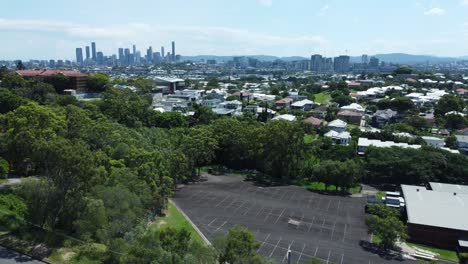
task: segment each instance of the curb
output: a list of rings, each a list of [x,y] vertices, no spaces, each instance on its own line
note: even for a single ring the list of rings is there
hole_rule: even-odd
[[[212,245],[211,243],[206,237],[192,221],[174,201],[171,200],[173,199],[168,199],[168,201],[176,207],[179,211],[187,220],[197,232],[200,236],[205,242],[206,244],[210,246]]]

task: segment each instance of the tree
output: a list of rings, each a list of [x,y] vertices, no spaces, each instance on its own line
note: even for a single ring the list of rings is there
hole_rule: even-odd
[[[12,111],[16,109],[21,105],[25,103],[25,100],[19,96],[16,95],[9,90],[8,90],[4,88],[0,88],[0,114],[4,114],[8,112]]]
[[[7,161],[1,157],[0,158],[0,179],[6,179],[8,175],[9,171],[9,165]]]
[[[0,69],[0,80],[2,80],[6,74],[7,74],[11,71],[5,66],[1,66]]]
[[[216,249],[220,252],[219,261],[220,263],[243,264],[251,263],[254,264],[261,264],[262,262],[261,258],[257,255],[257,251],[260,247],[260,245],[255,238],[253,234],[243,227],[237,225],[230,229],[225,239],[225,243],[217,243],[217,245],[225,244],[225,247]]]
[[[207,84],[207,88],[211,88],[211,89],[215,88],[219,88],[220,87],[219,84],[219,80],[216,78],[212,78],[208,80]]]
[[[51,84],[39,82],[40,83],[35,83],[31,86],[15,89],[15,93],[23,97],[37,102],[40,104],[44,104],[52,102],[57,94],[56,95],[56,91],[54,88]]]
[[[457,138],[454,136],[450,136],[446,138],[445,141],[446,146],[450,148],[457,148]]]
[[[467,119],[463,116],[459,114],[449,114],[444,117],[444,127],[450,129],[462,129],[466,127],[468,123]]]
[[[217,142],[212,133],[208,129],[202,128],[192,129],[188,135],[184,136],[182,143],[182,147],[183,151],[190,162],[190,168],[193,170],[198,167],[198,177],[200,176],[200,172],[201,166],[209,164],[214,158],[215,151],[217,148]]]
[[[409,67],[407,66],[403,66],[398,68],[394,71],[394,74],[412,74],[413,70]]]
[[[408,125],[418,130],[426,130],[430,128],[431,126],[429,122],[425,119],[419,116],[415,115],[414,116],[410,116],[406,118],[403,122]]]
[[[463,100],[462,99],[451,94],[447,94],[443,96],[440,99],[434,107],[434,114],[438,117],[440,117],[451,111],[462,112],[465,106],[465,104]]]
[[[197,124],[204,125],[209,124],[218,117],[217,116],[214,112],[213,112],[211,108],[206,106],[195,104],[197,105],[194,105],[195,114],[194,117],[197,121]]]
[[[70,89],[71,83],[71,81],[69,77],[61,73],[57,73],[44,79],[44,83],[45,82],[51,85],[52,85],[57,93],[62,94],[65,89]]]
[[[103,73],[98,73],[89,76],[87,82],[87,86],[90,91],[95,92],[103,92],[106,88],[106,87],[109,83],[109,76]]]
[[[385,249],[389,249],[394,247],[394,245],[397,240],[404,241],[408,237],[405,224],[397,218],[393,216],[387,217],[380,217],[377,215],[369,215],[366,220],[366,223],[368,227],[370,232],[374,235],[378,236],[381,240],[381,244]]]
[[[25,87],[28,85],[28,82],[20,75],[14,72],[12,73],[8,73],[5,75],[4,76],[2,82],[2,86],[9,89],[13,89]]]

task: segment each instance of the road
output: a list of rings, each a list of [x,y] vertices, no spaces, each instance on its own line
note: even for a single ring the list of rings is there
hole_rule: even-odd
[[[0,263],[3,264],[15,264],[19,263],[24,264],[44,264],[44,262],[38,261],[31,258],[15,251],[10,250],[0,246]]]

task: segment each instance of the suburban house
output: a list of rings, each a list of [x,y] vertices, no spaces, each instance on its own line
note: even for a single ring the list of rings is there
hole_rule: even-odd
[[[351,137],[350,133],[346,131],[338,132],[334,130],[330,130],[330,131],[323,135],[326,137],[331,138],[335,145],[336,144],[345,145],[349,145],[350,141],[351,141]]]
[[[213,108],[213,112],[219,115],[224,116],[229,116],[240,115],[242,112],[242,102],[235,100],[233,101],[226,101],[221,103],[215,108]]]
[[[279,109],[286,108],[290,108],[291,104],[293,101],[293,99],[288,97],[281,99],[275,102],[276,108]]]
[[[375,125],[390,124],[395,122],[397,118],[398,112],[390,109],[385,109],[387,110],[377,110],[372,116],[372,124]]]
[[[344,110],[346,110],[359,113],[363,113],[365,112],[365,108],[360,105],[356,103],[352,103],[352,104],[345,106],[344,106],[339,109]]]
[[[406,143],[398,143],[391,141],[382,141],[373,139],[363,138],[359,138],[358,141],[358,145],[357,150],[358,154],[365,154],[365,150],[370,146],[381,148],[395,147],[408,148],[418,149],[421,148],[421,145],[410,145]]]
[[[291,109],[295,110],[299,110],[308,111],[312,108],[315,103],[312,101],[307,99],[303,99],[305,100],[298,101],[291,104]]]
[[[250,93],[243,91],[239,91],[235,92],[231,95],[237,97],[238,100],[241,101],[246,101],[248,102],[253,99],[253,95]]]
[[[325,118],[327,111],[328,107],[324,105],[317,107],[311,111],[313,116],[317,118]]]
[[[363,115],[363,113],[351,111],[349,110],[343,110],[345,111],[340,111],[337,115],[338,118],[349,123],[360,125]]]
[[[281,120],[292,122],[296,121],[297,119],[297,117],[293,115],[287,114],[283,114],[285,115],[280,115],[273,118],[272,121]]]
[[[431,183],[429,184],[431,189],[421,186],[401,185],[402,192],[406,203],[408,233],[412,241],[434,245],[440,247],[447,248],[466,247],[468,243],[468,186],[439,183]]]
[[[311,125],[316,129],[318,130],[319,129],[323,126],[321,125],[325,125],[327,123],[323,120],[312,116],[303,120],[303,122]]]
[[[328,124],[328,128],[331,130],[338,132],[342,132],[346,131],[347,123],[344,121],[337,119],[332,121]]]
[[[431,146],[437,148],[441,148],[445,146],[445,142],[444,139],[439,138],[435,137],[427,136],[422,136],[421,138],[426,142],[428,146]]]
[[[185,88],[185,80],[177,78],[165,77],[155,77],[154,80],[154,85],[162,90],[163,94],[172,93],[173,93],[177,90],[181,90],[181,89]]]

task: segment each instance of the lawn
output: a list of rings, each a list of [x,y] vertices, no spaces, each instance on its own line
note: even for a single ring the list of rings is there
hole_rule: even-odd
[[[325,105],[331,100],[331,97],[329,93],[327,92],[323,92],[321,93],[315,94],[314,97],[315,98],[314,101],[320,104]]]
[[[318,135],[314,134],[314,135],[313,135],[308,134],[304,135],[304,143],[306,143],[307,144],[312,142],[318,138]]]
[[[326,188],[325,190],[325,184],[321,182],[306,182],[308,183],[303,183],[302,186],[307,188],[307,189],[315,191],[324,191],[335,192],[339,192],[341,191],[340,187],[337,187],[333,185],[329,185],[327,190]],[[361,189],[361,187],[360,185],[357,185],[347,190],[350,194],[360,193]]]
[[[438,258],[456,262],[457,264],[459,261],[459,259],[456,252],[454,251],[444,249],[434,248],[427,246],[413,243],[407,242],[408,245],[411,246],[419,248],[425,250],[431,251],[431,252],[439,254]]]
[[[171,227],[176,229],[180,229],[185,228],[191,233],[191,237],[193,240],[204,244],[205,242],[198,233],[193,227],[172,202],[170,202],[167,211],[166,216],[162,217],[158,217],[154,224],[153,222],[152,228],[157,229],[167,227]]]

